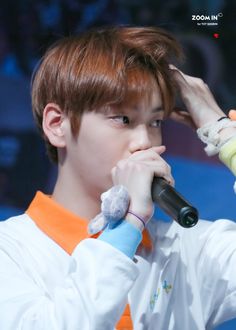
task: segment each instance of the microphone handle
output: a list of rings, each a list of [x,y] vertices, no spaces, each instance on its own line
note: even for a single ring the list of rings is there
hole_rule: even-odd
[[[154,203],[155,203],[166,213],[173,219],[179,223],[183,227],[187,228],[195,226],[198,221],[198,213],[197,209],[184,199],[184,197],[180,195],[177,191],[162,178],[154,177],[152,185],[152,198]]]

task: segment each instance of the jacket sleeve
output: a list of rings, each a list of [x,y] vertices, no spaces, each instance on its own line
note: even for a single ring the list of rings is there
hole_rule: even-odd
[[[30,253],[19,253],[20,247],[6,240],[0,250],[0,329],[14,330],[18,329],[27,330],[79,330],[109,330],[114,328],[122,313],[127,301],[127,296],[138,274],[137,268],[134,262],[129,258],[109,244],[100,240],[86,239],[78,244],[73,252],[67,273],[57,284],[49,283],[33,270],[34,264],[28,265],[34,262],[34,258],[30,259]]]
[[[199,239],[197,243],[200,248],[197,260],[197,269],[199,282],[201,289],[201,297],[207,328],[212,328],[225,321],[236,317],[236,223],[228,220],[218,220],[205,227],[203,232],[199,235]]]
[[[234,137],[233,137],[221,147],[219,154],[219,158],[231,171],[235,176],[236,174],[236,138]]]

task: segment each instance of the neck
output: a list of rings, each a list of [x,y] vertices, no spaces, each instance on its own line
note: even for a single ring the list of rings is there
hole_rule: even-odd
[[[88,191],[80,181],[76,186],[73,179],[72,181],[67,178],[61,173],[58,177],[52,196],[53,199],[62,206],[77,215],[83,218],[90,220],[96,216],[100,211],[101,204],[100,199],[100,194],[96,195],[90,191]]]

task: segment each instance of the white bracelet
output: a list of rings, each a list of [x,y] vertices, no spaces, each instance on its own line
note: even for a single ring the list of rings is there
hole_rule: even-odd
[[[234,136],[231,136],[222,140],[219,133],[223,128],[234,127],[236,128],[236,121],[233,121],[226,117],[219,121],[213,122],[211,122],[201,127],[197,130],[198,137],[200,138],[202,142],[206,143],[207,145],[204,149],[209,157],[210,156],[217,154],[222,146],[232,138]]]

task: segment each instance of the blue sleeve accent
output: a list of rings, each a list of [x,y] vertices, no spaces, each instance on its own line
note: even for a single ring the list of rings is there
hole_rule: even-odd
[[[126,255],[131,258],[133,258],[138,247],[142,239],[142,236],[141,231],[134,226],[128,222],[124,220],[117,222],[115,226],[108,225],[107,227],[98,238],[99,239],[110,244],[122,252]]]

